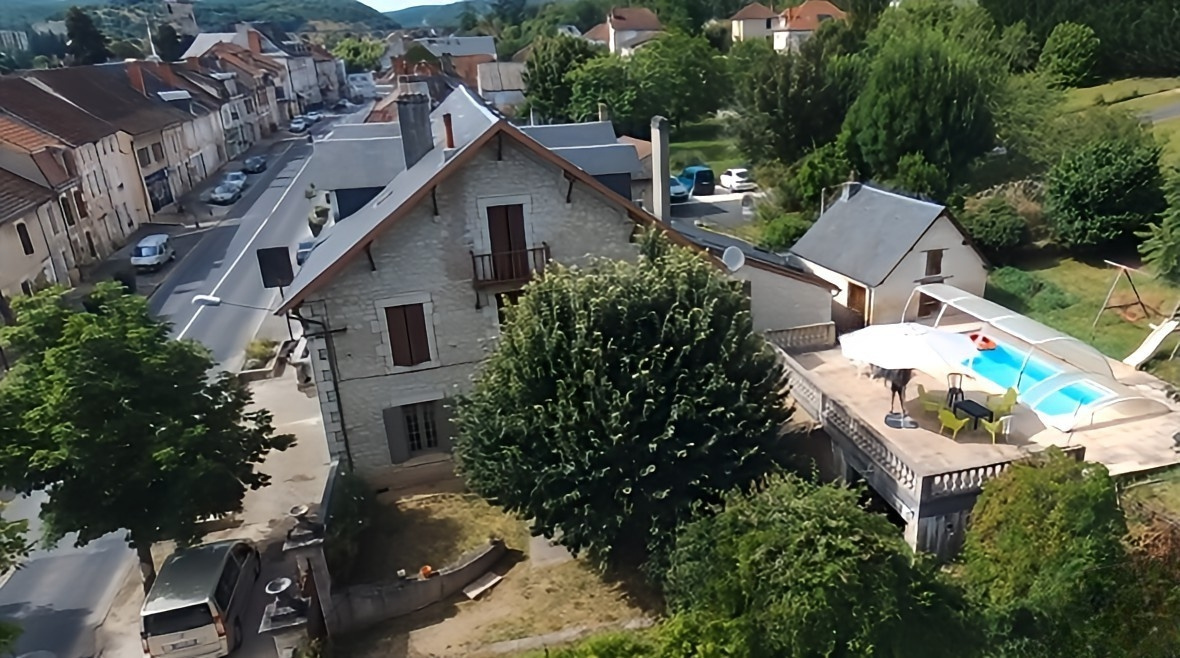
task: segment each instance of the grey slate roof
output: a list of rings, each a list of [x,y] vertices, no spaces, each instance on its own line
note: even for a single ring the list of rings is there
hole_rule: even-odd
[[[465,87],[460,87],[431,112],[432,119],[440,121],[443,114],[450,113],[457,150],[451,158],[446,157],[439,141],[443,133],[441,129],[434,129],[435,146],[416,163],[389,181],[373,201],[344,221],[334,225],[325,232],[325,237],[297,272],[286,296],[288,300],[298,297],[301,292],[356,245],[370,232],[404,204],[438,174],[450,160],[462,153],[499,121],[499,117],[490,110]],[[346,170],[353,171],[359,168],[355,163]]]
[[[617,143],[612,122],[601,122],[573,123],[564,124],[519,126],[520,130],[543,145],[551,149],[581,146],[590,146]]]
[[[790,251],[798,257],[871,287],[879,286],[945,210],[945,206],[908,197],[863,184],[854,184],[855,190],[848,199],[841,199],[832,204]]]
[[[493,37],[487,36],[466,36],[462,37],[429,37],[416,39],[416,42],[424,46],[437,58],[445,55],[453,57],[476,55],[496,55],[495,41]]]
[[[401,137],[378,137],[357,139],[330,139],[316,142],[308,169],[311,182],[320,190],[333,190],[376,187],[384,187],[406,168]]]
[[[327,138],[328,140],[343,139],[354,139],[396,137],[400,136],[400,125],[396,122],[375,122],[371,123],[362,123],[340,124],[333,127]]]
[[[549,149],[593,176],[625,173],[638,177],[642,176],[643,170],[634,147],[629,144],[608,143],[599,145],[553,148]]]
[[[525,64],[518,62],[488,62],[477,65],[478,86],[481,93],[504,91],[524,91],[526,86],[523,80],[523,76],[525,69]]]

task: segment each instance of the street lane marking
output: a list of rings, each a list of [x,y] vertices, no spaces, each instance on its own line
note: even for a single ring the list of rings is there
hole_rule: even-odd
[[[225,282],[242,259],[248,252],[251,246],[289,194],[294,189],[294,185],[289,185],[279,199],[261,222],[256,230],[242,250],[233,261],[209,294],[215,297],[219,289]],[[183,339],[198,318],[205,306],[199,306],[183,329],[177,335],[178,340]],[[292,181],[297,180],[302,174],[312,159],[312,154],[309,154]]]

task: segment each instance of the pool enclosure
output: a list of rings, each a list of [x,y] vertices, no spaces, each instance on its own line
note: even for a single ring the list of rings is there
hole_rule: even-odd
[[[964,364],[973,374],[992,381],[1001,388],[1012,386],[1018,390],[1018,400],[1036,412],[1046,424],[1063,431],[1166,413],[1171,410],[1163,401],[1148,397],[1116,380],[1109,360],[1092,346],[993,302],[943,283],[916,285],[903,311],[902,322],[913,304],[920,303],[923,296],[940,303],[934,321],[937,327],[950,307],[1024,344],[1005,343],[1002,336],[990,335],[1002,349],[1020,353],[1014,381],[994,381],[987,368],[977,368],[970,362]]]

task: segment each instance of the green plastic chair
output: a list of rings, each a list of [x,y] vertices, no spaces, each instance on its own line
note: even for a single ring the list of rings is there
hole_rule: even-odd
[[[995,417],[1010,415],[1017,402],[1018,393],[1016,389],[1010,387],[1001,395],[989,395],[987,401],[987,406],[993,413]]]
[[[971,418],[959,418],[951,411],[947,409],[942,409],[938,411],[938,418],[941,424],[940,431],[940,435],[947,429],[952,430],[952,440],[957,440],[957,433],[961,430],[971,421]]]
[[[922,384],[918,384],[917,387],[921,404],[924,411],[932,414],[936,414],[945,408],[945,397],[933,394],[927,391]]]
[[[1012,416],[1006,415],[998,418],[994,421],[990,421],[986,419],[980,419],[980,424],[991,437],[993,446],[996,442],[998,435],[1006,439],[1008,431],[1008,427]]]

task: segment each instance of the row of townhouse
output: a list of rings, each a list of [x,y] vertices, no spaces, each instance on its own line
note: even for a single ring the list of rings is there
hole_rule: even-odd
[[[637,228],[659,226],[680,244],[717,257],[730,245],[743,250],[748,264],[731,275],[747,283],[756,329],[764,331],[831,325],[832,284],[788,264],[782,257],[673,221],[668,200],[668,128],[663,120],[654,122],[653,167],[661,180],[648,211],[635,202],[635,177],[644,173],[635,145],[618,142],[609,122],[515,127],[463,85],[433,107],[423,84],[398,96],[395,123],[358,125],[316,144],[308,169],[318,189],[330,190],[338,221],[323,232],[286,293],[280,310],[304,321],[309,358],[331,454],[349,462],[375,487],[399,488],[422,485],[451,476],[451,399],[470,388],[473,377],[496,343],[503,309],[548,262],[583,263],[593,256],[635,260]]]

